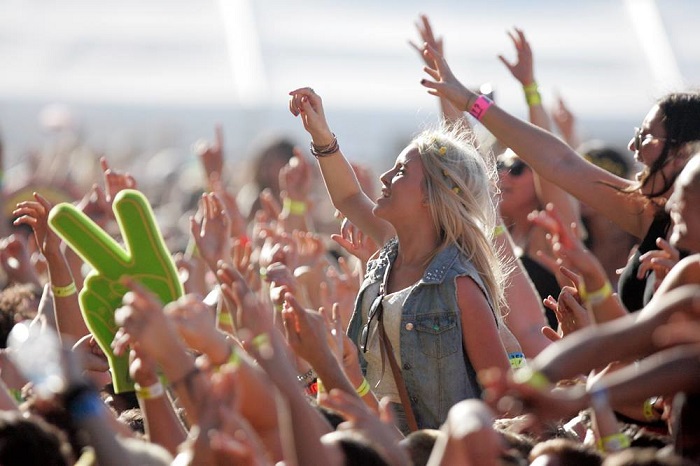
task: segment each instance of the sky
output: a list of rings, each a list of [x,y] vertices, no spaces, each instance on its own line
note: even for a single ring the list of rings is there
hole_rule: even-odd
[[[191,157],[191,145],[198,137],[212,138],[214,123],[225,127],[227,154],[233,161],[245,158],[252,141],[268,132],[286,133],[305,145],[308,139],[299,123],[287,110],[287,93],[294,88],[310,85],[323,97],[329,122],[349,157],[381,165],[395,156],[401,143],[437,118],[437,104],[418,83],[423,76],[420,58],[407,42],[417,38],[414,23],[421,12],[429,15],[438,34],[444,37],[446,55],[456,75],[467,85],[492,84],[499,104],[516,115],[525,116],[526,109],[521,89],[496,57],[500,53],[511,59],[516,55],[505,31],[515,26],[523,28],[533,48],[537,79],[547,106],[561,95],[578,118],[582,134],[623,148],[656,98],[669,91],[700,85],[700,4],[695,0],[592,0],[581,2],[545,0],[439,1],[428,2],[406,1],[242,0],[61,0],[2,0],[0,8],[0,129],[9,162],[20,161],[28,149],[40,147],[56,135],[46,128],[52,118],[69,118],[85,140],[107,153],[150,153],[169,147],[177,160]]]

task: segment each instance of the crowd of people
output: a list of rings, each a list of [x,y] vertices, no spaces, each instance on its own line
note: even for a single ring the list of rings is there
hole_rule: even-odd
[[[0,262],[4,284],[0,297],[0,464],[7,465],[436,465],[700,465],[700,93],[683,89],[658,99],[632,134],[628,154],[579,140],[574,115],[561,99],[552,111],[543,105],[535,75],[532,49],[522,29],[509,32],[516,52],[515,60],[499,57],[523,90],[530,121],[521,120],[454,77],[427,16],[418,21],[419,42],[415,44],[426,74],[420,85],[440,100],[441,120],[414,137],[379,178],[346,157],[327,117],[323,98],[309,86],[290,91],[288,109],[311,137],[310,154],[284,139],[268,139],[255,158],[254,173],[245,185],[236,182],[226,161],[221,127],[212,143],[195,146],[203,175],[200,187],[178,192],[176,173],[159,189],[140,185],[139,174],[115,169],[104,156],[99,163],[100,178],[81,184],[64,176],[60,184],[30,179],[14,193],[5,188],[1,200],[14,203],[7,221],[1,222]],[[496,138],[493,145],[478,140],[485,129]],[[632,177],[632,155],[640,171]]]

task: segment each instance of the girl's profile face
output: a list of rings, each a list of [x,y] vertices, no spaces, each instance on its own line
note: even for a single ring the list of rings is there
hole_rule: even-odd
[[[636,161],[641,163],[650,168],[661,154],[663,150],[666,140],[666,130],[663,124],[663,113],[658,105],[655,105],[648,113],[642,123],[642,125],[633,136],[628,145],[628,149],[634,153],[634,157]]]
[[[424,173],[423,164],[418,149],[413,146],[408,146],[399,154],[393,167],[381,175],[381,193],[377,200],[374,211],[376,215],[389,221],[394,219],[407,218],[420,212],[428,206],[425,200]]]

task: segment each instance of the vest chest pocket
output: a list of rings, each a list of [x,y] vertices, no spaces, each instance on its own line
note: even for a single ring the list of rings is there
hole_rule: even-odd
[[[457,316],[453,313],[449,311],[443,311],[424,314],[417,318],[417,322],[416,329],[419,340],[421,351],[427,356],[439,359],[454,353],[460,349],[461,345],[461,338],[456,321]]]

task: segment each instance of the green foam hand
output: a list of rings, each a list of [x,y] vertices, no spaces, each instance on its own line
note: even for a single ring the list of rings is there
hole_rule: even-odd
[[[114,319],[114,311],[121,306],[123,296],[127,290],[120,282],[121,277],[129,275],[158,296],[163,303],[168,303],[183,296],[183,289],[178,277],[176,268],[155,221],[153,212],[145,196],[135,190],[122,190],[114,199],[113,208],[125,245],[125,249],[83,213],[71,204],[63,203],[56,205],[49,214],[49,226],[86,262],[94,268],[87,276],[79,298],[81,310],[87,326],[108,358],[115,392],[120,393],[133,390],[133,383],[128,370],[128,355],[116,356],[112,350],[111,344],[118,328]]]

